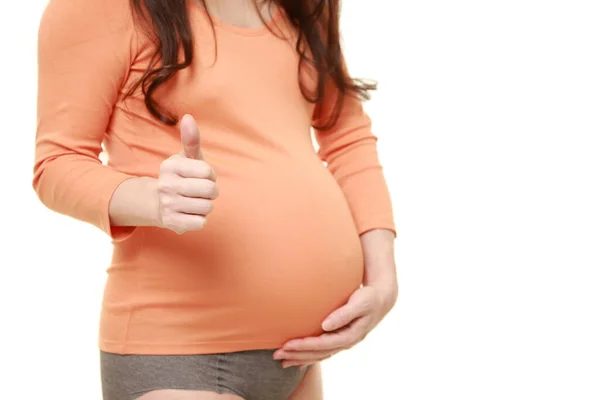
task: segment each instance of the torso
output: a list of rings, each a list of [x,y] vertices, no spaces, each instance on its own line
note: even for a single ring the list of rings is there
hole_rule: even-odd
[[[115,250],[104,297],[101,330],[101,349],[118,353],[202,353],[278,347],[288,339],[321,333],[320,324],[326,315],[345,302],[362,281],[363,265],[360,243],[347,203],[337,183],[315,153],[310,134],[313,106],[303,97],[298,84],[298,60],[294,40],[283,40],[272,35],[265,26],[238,27],[221,22],[215,26],[217,48],[216,59],[212,31],[205,11],[196,5],[191,7],[190,15],[195,37],[195,58],[192,66],[178,73],[174,80],[159,90],[157,98],[176,115],[192,114],[200,125],[203,154],[216,171],[220,194],[204,230],[180,235],[160,228],[139,228],[125,241],[115,243]],[[157,123],[145,109],[141,96],[137,95],[116,105],[105,145],[112,165],[122,171],[136,175],[157,176],[160,163],[172,154],[181,151],[178,129]],[[128,78],[127,85],[141,76],[152,52],[150,46],[142,44]]]

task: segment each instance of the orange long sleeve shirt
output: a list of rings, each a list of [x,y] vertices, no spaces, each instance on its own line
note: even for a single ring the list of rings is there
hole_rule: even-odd
[[[348,97],[336,126],[315,133],[320,150],[314,150],[311,138],[314,108],[301,94],[297,73],[298,57],[292,41],[280,39],[266,28],[245,29],[215,21],[215,37],[206,11],[190,1],[190,16],[195,42],[195,62],[158,90],[157,99],[176,115],[193,114],[201,129],[203,154],[218,176],[220,193],[205,229],[180,235],[155,227],[111,227],[108,211],[111,197],[120,182],[136,176],[158,177],[160,162],[181,150],[178,127],[164,125],[150,115],[139,91],[125,100],[124,94],[146,69],[154,50],[152,43],[134,23],[127,0],[52,0],[44,13],[39,30],[38,121],[33,185],[41,201],[50,209],[97,226],[113,238],[114,251],[103,298],[99,340],[101,350],[122,354],[183,354],[223,352],[280,347],[286,340],[320,333],[322,319],[344,303],[362,281],[364,264],[359,234],[375,228],[394,229],[391,205],[369,120],[359,101]],[[272,22],[292,37],[295,33],[277,16]],[[98,160],[103,144],[110,161],[105,166]]]

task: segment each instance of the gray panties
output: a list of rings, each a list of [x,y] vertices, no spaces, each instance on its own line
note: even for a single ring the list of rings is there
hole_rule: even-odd
[[[235,394],[246,400],[287,400],[299,384],[307,368],[291,367],[283,369],[280,361],[273,360],[273,350],[253,350],[240,352],[202,355],[169,355],[165,356],[147,355],[120,355],[104,352],[100,353],[103,396],[103,400],[132,400],[154,390],[173,389]]]

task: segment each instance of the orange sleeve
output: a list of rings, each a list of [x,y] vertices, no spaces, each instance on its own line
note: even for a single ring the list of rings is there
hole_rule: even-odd
[[[129,232],[126,228],[111,230],[108,209],[113,192],[120,183],[131,177],[101,163],[99,156],[113,107],[117,100],[131,64],[135,37],[128,2],[121,0],[51,0],[42,17],[38,33],[38,88],[37,121],[33,186],[43,204],[55,211],[95,225],[115,239]]]
[[[359,234],[378,228],[388,229],[396,233],[390,196],[379,159],[376,145],[378,139],[371,131],[371,119],[364,111],[360,100],[348,94],[344,100],[343,105],[339,118],[333,127],[324,131],[315,129],[315,134],[319,149],[319,156],[324,161],[342,189],[350,208]]]

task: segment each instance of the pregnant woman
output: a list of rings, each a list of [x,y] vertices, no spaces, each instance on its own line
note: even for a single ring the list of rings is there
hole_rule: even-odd
[[[41,201],[52,210],[95,225],[111,237],[115,247],[103,298],[99,342],[104,400],[244,399],[249,400],[320,399],[322,395],[319,362],[361,341],[391,309],[398,295],[392,245],[395,237],[391,203],[367,115],[360,105],[374,86],[349,77],[340,49],[338,1],[166,0],[51,0],[43,15],[39,31],[39,79],[36,154],[33,185]],[[109,160],[103,164],[99,157],[104,147]],[[312,131],[319,147],[313,146]]]

